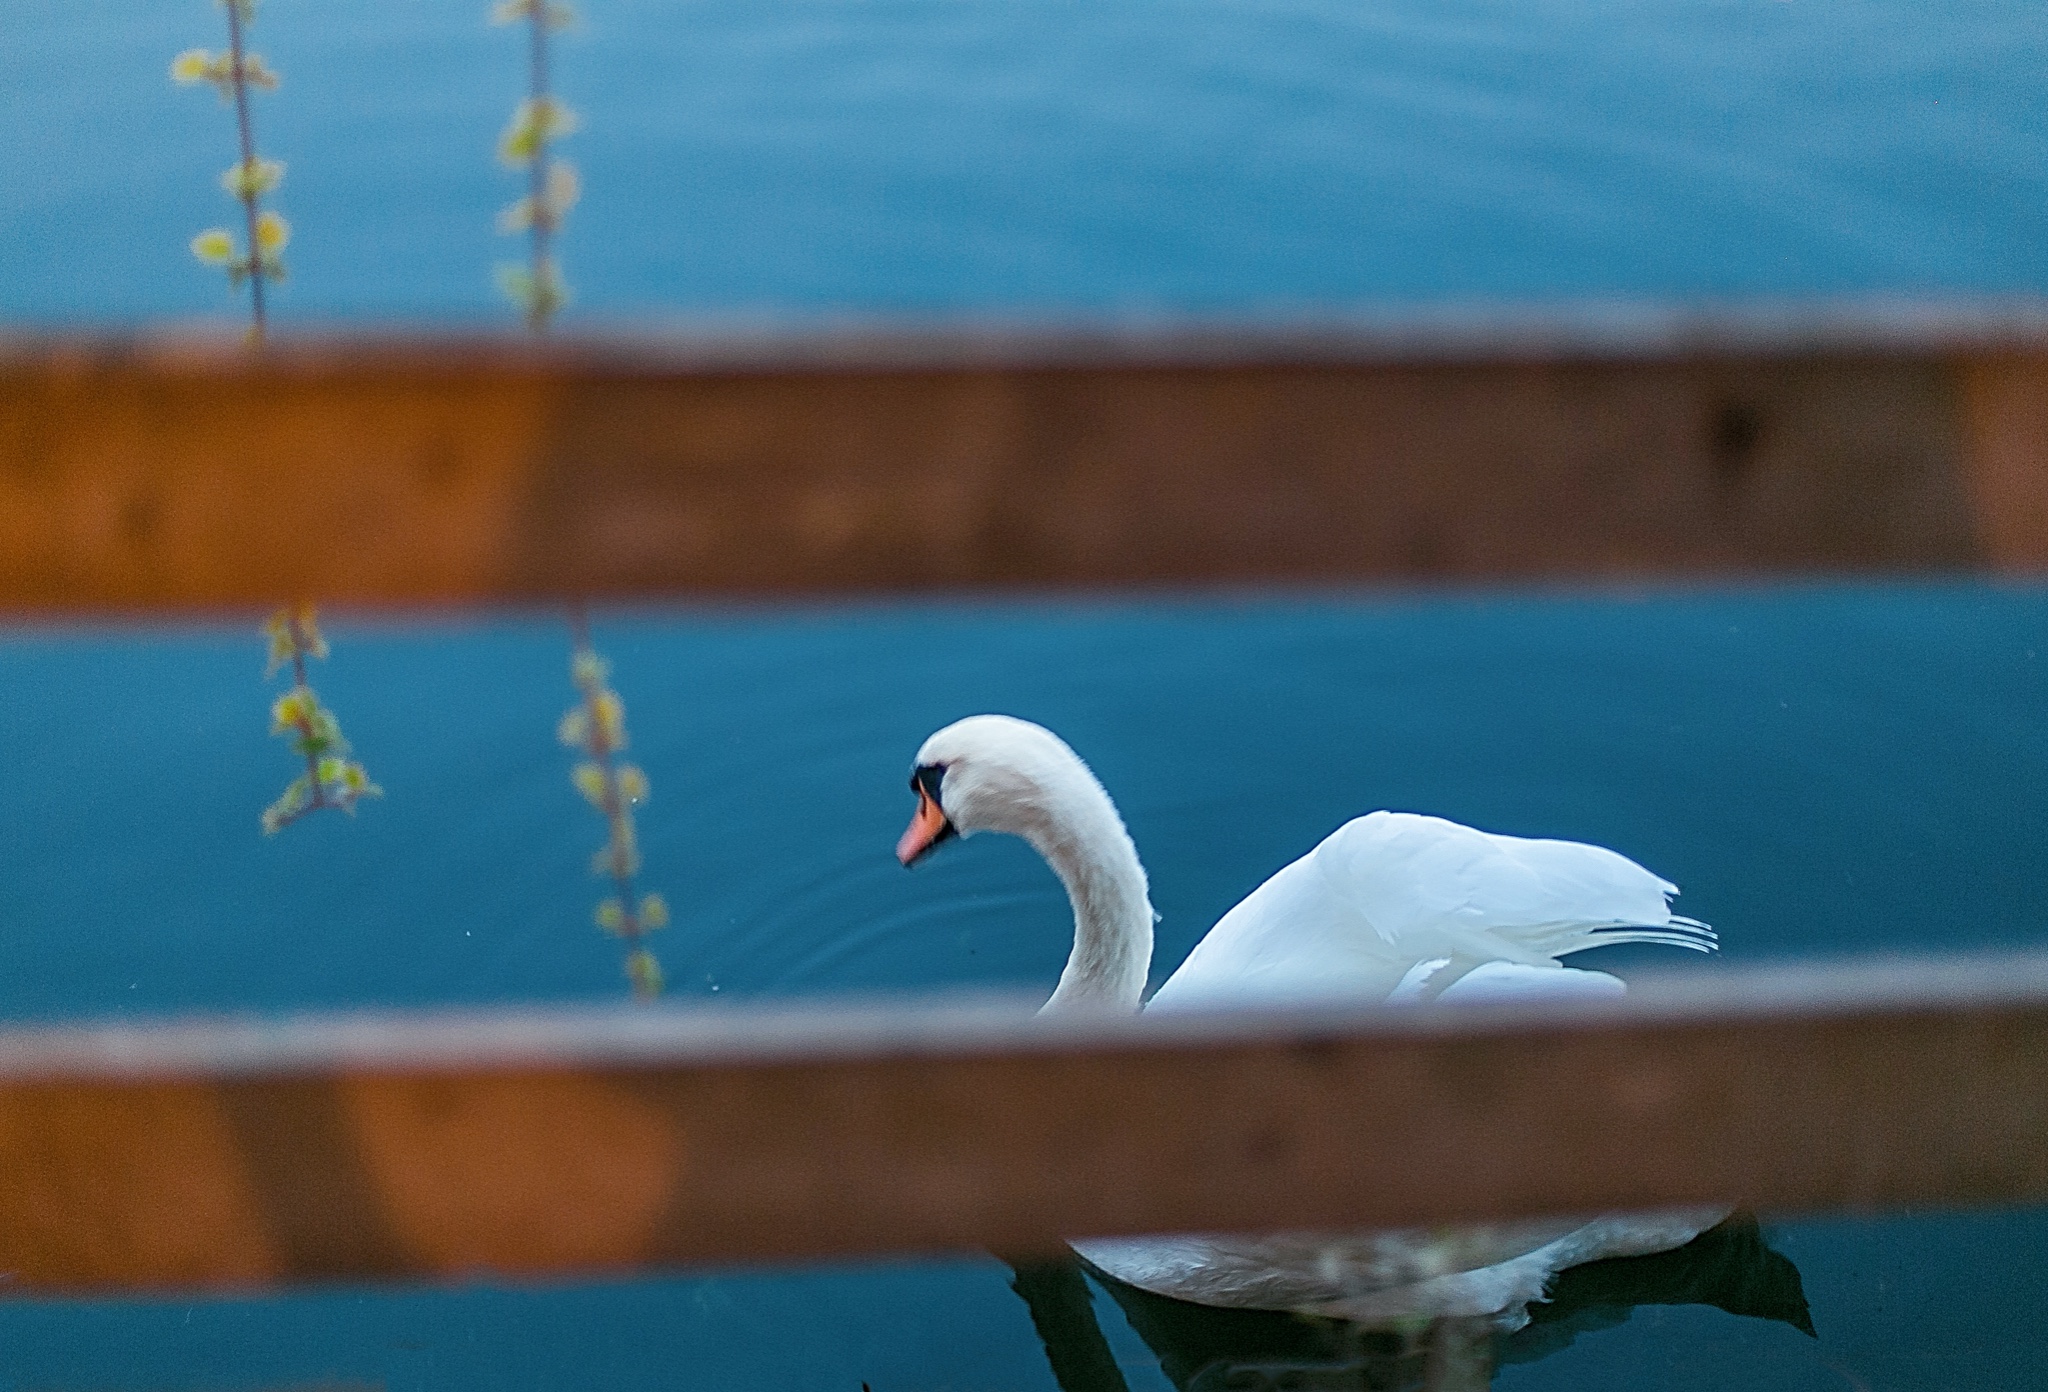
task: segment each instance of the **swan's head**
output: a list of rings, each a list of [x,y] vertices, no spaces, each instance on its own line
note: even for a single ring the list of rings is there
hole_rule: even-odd
[[[929,736],[917,754],[910,785],[918,798],[917,811],[897,847],[898,860],[910,867],[944,840],[983,831],[1008,832],[1040,844],[1061,811],[1079,805],[1107,804],[1107,796],[1081,759],[1052,732],[1030,722],[1003,715],[977,715],[956,722]]]
[[[980,715],[957,722],[933,734],[918,752],[911,781],[918,807],[897,848],[898,858],[909,867],[948,837],[992,830],[1018,835],[1033,845],[1059,875],[1074,910],[1074,948],[1046,1010],[1110,1009],[1127,1012],[1139,1008],[1151,953],[1153,915],[1142,865],[1110,798],[1080,758],[1059,738],[1040,726],[1007,716]]]

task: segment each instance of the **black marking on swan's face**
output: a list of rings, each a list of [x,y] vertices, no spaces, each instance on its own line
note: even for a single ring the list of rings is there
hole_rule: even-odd
[[[908,869],[929,854],[936,846],[959,835],[957,829],[945,812],[942,795],[946,766],[942,764],[919,765],[911,774],[909,786],[919,797],[918,808],[897,847],[898,860]]]

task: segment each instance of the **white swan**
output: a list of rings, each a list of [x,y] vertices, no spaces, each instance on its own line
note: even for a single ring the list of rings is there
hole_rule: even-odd
[[[1561,965],[1558,956],[1597,945],[1642,941],[1711,951],[1716,939],[1707,925],[1669,913],[1674,887],[1615,852],[1589,845],[1488,834],[1431,816],[1381,811],[1350,821],[1223,916],[1153,997],[1153,1011],[1337,999],[1388,1001],[1609,996],[1626,989],[1616,977]],[[1102,1239],[1073,1244],[1096,1266],[1141,1289],[1202,1304],[1311,1313],[1376,1323],[1420,1317],[1490,1317],[1501,1329],[1517,1328],[1554,1273],[1581,1262],[1674,1249],[1727,1215],[1719,1208],[1473,1226],[1456,1230]],[[1081,759],[1050,730],[1012,717],[982,714],[935,732],[919,750],[912,781],[919,805],[896,850],[906,867],[952,836],[999,830],[1024,837],[1050,863],[1068,891],[1074,914],[1074,947],[1045,1011],[1139,1010],[1152,950],[1153,914],[1144,870],[1114,804]]]

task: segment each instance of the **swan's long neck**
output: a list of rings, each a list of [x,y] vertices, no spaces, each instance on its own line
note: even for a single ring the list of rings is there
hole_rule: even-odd
[[[1136,1011],[1140,1006],[1153,946],[1153,915],[1145,873],[1130,838],[1108,797],[1090,777],[1085,790],[1073,786],[1047,810],[1045,819],[1025,833],[1064,883],[1074,915],[1074,948],[1044,1012],[1079,1010]]]

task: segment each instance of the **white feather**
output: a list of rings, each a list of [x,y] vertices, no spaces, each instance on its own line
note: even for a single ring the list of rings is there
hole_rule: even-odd
[[[1453,998],[1452,987],[1487,964],[1515,965],[1552,975],[1555,989],[1523,979],[1517,995],[1585,993],[1583,986],[1565,984],[1558,956],[1607,943],[1646,941],[1711,950],[1713,930],[1671,914],[1667,901],[1677,888],[1614,851],[1580,843],[1520,838],[1484,832],[1431,816],[1381,811],[1347,822],[1301,859],[1282,869],[1223,917],[1154,996],[1150,1008],[1170,1010],[1339,998],[1371,1000]]]
[[[1500,836],[1424,815],[1379,811],[1350,821],[1262,885],[1221,919],[1158,991],[1148,1009],[1180,1010],[1341,1000],[1360,1004],[1555,1000],[1614,996],[1626,989],[1613,975],[1564,967],[1558,957],[1607,942],[1648,942],[1711,951],[1714,931],[1668,909],[1676,887],[1613,851],[1585,844]],[[1508,1329],[1519,1325],[1553,1273],[1583,1261],[1675,1248],[1725,1215],[1725,1209],[1700,1209],[1409,1231],[1170,1236],[1078,1242],[1075,1247],[1109,1274],[1156,1293],[1214,1305],[1303,1311],[1375,1322],[1421,1316],[1489,1316]],[[1047,1010],[1138,1009],[1152,942],[1152,914],[1143,869],[1109,797],[1070,748],[1042,728],[1008,717],[978,716],[951,725],[928,739],[917,762],[943,767],[942,811],[963,835],[986,829],[1024,836],[1045,855],[1067,888],[1075,915],[1076,945]]]

